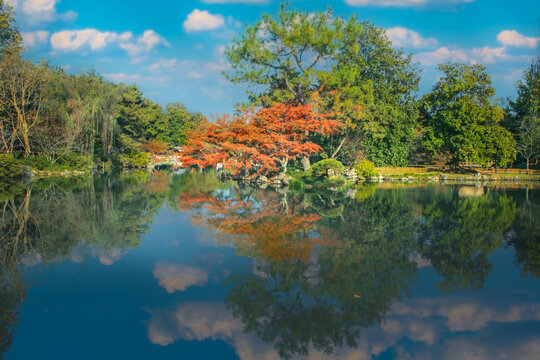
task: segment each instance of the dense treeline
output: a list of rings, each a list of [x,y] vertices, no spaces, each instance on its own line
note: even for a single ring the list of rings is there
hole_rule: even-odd
[[[39,168],[51,164],[62,164],[67,158],[74,167],[84,167],[93,162],[99,164],[113,160],[119,165],[126,167],[143,165],[147,159],[143,151],[182,145],[186,140],[186,132],[196,127],[202,120],[202,114],[189,112],[182,103],[169,104],[165,109],[145,98],[137,86],[116,85],[108,82],[93,71],[83,74],[69,75],[60,68],[52,66],[43,61],[36,65],[22,58],[22,38],[13,21],[13,14],[10,8],[4,1],[0,1],[0,153],[11,154],[20,158],[35,158],[26,162]]]

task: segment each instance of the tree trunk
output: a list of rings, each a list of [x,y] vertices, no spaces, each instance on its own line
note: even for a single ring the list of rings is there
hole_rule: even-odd
[[[285,174],[287,173],[287,170],[288,158],[285,158],[281,160],[282,169],[282,173]]]
[[[343,139],[341,141],[337,148],[334,152],[331,157],[331,159],[334,159],[337,154],[338,154],[347,138],[347,135],[345,135]]]
[[[526,166],[526,174],[529,175],[529,157],[527,157]]]

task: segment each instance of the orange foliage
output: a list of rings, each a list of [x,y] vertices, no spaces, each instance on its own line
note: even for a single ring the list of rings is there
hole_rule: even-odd
[[[194,131],[188,134],[188,145],[183,148],[181,162],[188,166],[198,166],[203,168],[221,163],[225,169],[238,174],[241,170],[254,168],[259,173],[265,173],[278,170],[278,164],[285,168],[289,160],[302,156],[307,156],[322,150],[321,146],[309,141],[310,134],[323,134],[327,135],[338,131],[343,125],[339,122],[330,120],[328,115],[317,114],[310,105],[296,106],[277,104],[269,108],[265,108],[256,112],[252,109],[242,110],[239,115],[229,118],[225,116],[219,118],[215,124],[206,122]]]
[[[148,152],[154,154],[162,154],[166,153],[169,147],[169,145],[165,142],[158,140],[150,140],[144,145],[144,149]]]

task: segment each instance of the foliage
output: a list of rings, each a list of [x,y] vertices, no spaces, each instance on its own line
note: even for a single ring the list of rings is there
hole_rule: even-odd
[[[117,168],[124,169],[138,169],[147,167],[150,162],[150,156],[148,153],[139,151],[135,149],[130,149],[122,154],[116,155],[112,158],[114,164]]]
[[[19,53],[22,49],[22,37],[14,23],[15,22],[14,17],[13,10],[10,5],[6,0],[0,0],[0,57],[9,56]]]
[[[225,75],[234,83],[246,83],[250,86],[248,93],[251,104],[267,107],[275,103],[307,104],[315,97],[325,111],[332,111],[345,126],[342,132],[330,137],[321,137],[316,142],[334,157],[340,154],[346,162],[356,158],[357,152],[363,150],[370,159],[380,165],[401,165],[408,161],[417,115],[412,94],[417,89],[419,80],[418,71],[408,55],[401,49],[394,49],[383,28],[377,27],[368,22],[359,22],[354,16],[347,20],[333,15],[332,11],[306,13],[282,7],[276,18],[266,14],[259,22],[246,28],[241,36],[235,39],[225,52],[233,70]]]
[[[187,133],[194,130],[205,120],[202,114],[189,112],[183,104],[179,102],[168,104],[166,108],[165,118],[166,120],[164,128],[159,128],[158,130],[157,139],[165,141],[174,146],[179,146],[184,145],[188,142]]]
[[[158,140],[149,140],[144,146],[145,150],[150,153],[155,154],[163,154],[167,152],[169,146],[166,142]]]
[[[71,152],[69,152],[54,161],[50,161],[47,157],[40,155],[23,158],[18,160],[23,164],[35,170],[56,171],[89,171],[92,169],[92,160],[87,156]]]
[[[340,176],[344,168],[343,164],[337,160],[333,159],[324,159],[312,165],[305,177],[311,181],[317,181],[323,177],[327,176],[328,170],[332,170],[336,176]]]
[[[281,172],[286,172],[289,161],[304,156],[321,151],[321,147],[309,141],[309,134],[329,134],[335,131],[340,127],[340,123],[328,119],[326,115],[317,114],[311,106],[295,106],[280,104],[276,104],[269,108],[263,108],[256,112],[252,109],[244,109],[231,118],[226,116],[219,118],[215,124],[205,123],[195,131],[190,133],[188,145],[183,148],[181,161],[186,165],[204,168],[221,163],[225,170],[238,174],[242,171],[248,171],[253,168],[259,173],[266,173],[279,170],[278,165],[281,165]]]
[[[377,173],[374,164],[369,160],[364,160],[358,160],[354,166],[354,170],[355,170],[358,176],[361,176],[365,178],[377,176]]]
[[[536,58],[532,63],[529,69],[525,72],[523,81],[519,81],[517,85],[518,96],[515,102],[510,102],[508,126],[509,130],[514,133],[517,144],[517,149],[520,155],[521,159],[525,161],[527,170],[528,171],[530,163],[540,159],[540,62],[540,58]]]
[[[138,148],[149,140],[159,140],[173,146],[182,145],[186,140],[184,134],[202,121],[202,114],[188,112],[182,103],[169,104],[166,114],[160,106],[143,97],[142,92],[135,86],[116,85],[105,81],[92,70],[87,73],[68,75],[61,68],[50,66],[45,60],[35,64],[22,58],[22,37],[15,25],[12,11],[5,1],[0,1],[0,153],[12,153],[23,152],[25,157],[39,157],[28,161],[40,169],[71,169],[80,164],[79,170],[88,170],[90,166],[85,159],[94,159],[100,163],[109,161],[114,154],[118,163],[128,163],[132,166],[140,166],[144,161],[143,156],[137,155]],[[80,158],[75,159],[73,153],[80,154]]]
[[[90,171],[92,168],[92,159],[87,156],[71,152],[66,154],[57,160],[57,164],[62,168],[68,170],[77,170]]]
[[[8,154],[0,154],[0,179],[5,181],[7,179],[11,179],[19,177],[22,175],[23,171],[22,167],[19,161],[12,156],[14,155]]]
[[[430,155],[443,154],[449,154],[452,164],[457,165],[462,162],[468,162],[486,166],[493,162],[498,166],[505,166],[516,158],[515,142],[510,133],[499,125],[505,113],[496,105],[492,105],[489,100],[494,94],[489,75],[485,71],[485,67],[481,65],[449,64],[438,65],[444,75],[434,86],[431,93],[424,95],[421,104],[421,116],[425,129],[424,146]]]

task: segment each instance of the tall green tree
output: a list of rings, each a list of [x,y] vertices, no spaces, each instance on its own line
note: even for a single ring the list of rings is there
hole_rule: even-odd
[[[158,135],[156,129],[160,123],[164,122],[162,108],[148,99],[144,98],[142,93],[138,87],[134,86],[129,86],[123,93],[120,100],[117,117],[117,122],[121,130],[121,134],[120,141],[126,146],[131,147],[136,142],[142,143]]]
[[[342,117],[346,125],[337,139],[320,140],[331,157],[347,157],[347,161],[362,151],[379,165],[398,165],[407,163],[417,115],[413,101],[413,92],[417,89],[419,80],[418,71],[408,55],[401,49],[394,49],[384,30],[368,22],[359,22],[354,16],[347,20],[333,15],[331,11],[308,13],[292,10],[283,5],[276,18],[267,14],[263,15],[262,20],[246,28],[241,36],[235,39],[225,52],[233,69],[225,75],[234,83],[242,83],[250,85],[248,93],[251,104],[261,106],[270,106],[276,102],[305,104],[313,99],[314,95],[319,97],[324,110],[333,110],[336,117]]]
[[[431,92],[422,98],[420,110],[425,133],[423,145],[430,155],[443,155],[454,165],[464,162],[473,163],[486,166],[493,162],[498,166],[506,166],[516,158],[515,142],[510,132],[505,129],[499,124],[504,116],[504,111],[489,101],[495,92],[491,84],[491,79],[482,65],[470,65],[456,63],[439,65],[439,70],[443,72],[443,76],[434,86]]]
[[[536,161],[540,158],[540,58],[536,58],[531,64],[529,69],[525,72],[524,79],[517,84],[518,96],[515,102],[510,102],[509,113],[509,127],[514,133],[517,144],[517,150],[524,161],[526,165],[527,173],[529,173],[529,164]]]
[[[184,104],[180,102],[172,103],[167,105],[165,115],[164,117],[166,121],[160,134],[157,135],[158,139],[168,142],[172,145],[177,146],[183,145],[187,143],[187,134],[188,132],[196,129],[204,120],[204,116],[200,113],[193,113],[188,111]]]
[[[7,4],[5,0],[0,0],[0,57],[18,55],[22,49],[22,37],[14,22],[13,10],[9,4]]]

